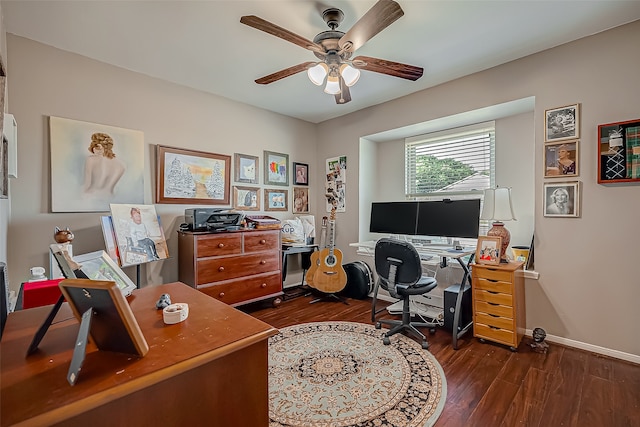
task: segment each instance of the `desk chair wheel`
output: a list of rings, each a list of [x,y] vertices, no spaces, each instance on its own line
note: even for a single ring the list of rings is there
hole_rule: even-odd
[[[377,329],[381,329],[382,324],[380,323],[382,322],[376,322],[375,327]]]
[[[430,328],[429,331],[429,333],[433,335],[434,333],[435,335],[436,329],[434,328]]]
[[[389,337],[385,336],[383,339],[383,344],[386,345],[390,345],[391,342]]]
[[[429,343],[426,341],[422,341],[422,343],[421,344],[423,349],[427,350],[429,347]]]

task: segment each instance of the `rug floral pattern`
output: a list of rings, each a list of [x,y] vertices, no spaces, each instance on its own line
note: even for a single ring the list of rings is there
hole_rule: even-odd
[[[269,340],[269,401],[270,427],[330,427],[351,426],[366,427],[431,426],[442,411],[446,394],[446,385],[442,369],[434,357],[417,342],[400,334],[391,337],[391,345],[386,346],[381,342],[386,329],[377,330],[371,325],[349,322],[317,322],[284,328]]]

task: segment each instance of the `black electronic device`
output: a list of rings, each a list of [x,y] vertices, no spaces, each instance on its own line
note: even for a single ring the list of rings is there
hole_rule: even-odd
[[[460,289],[460,284],[455,284],[446,288],[444,292],[444,328],[448,331],[453,332],[454,326],[454,319],[456,303]],[[471,286],[467,283],[464,288],[464,292],[462,297],[460,319],[459,324],[455,333],[459,332],[472,322],[472,309]]]
[[[226,209],[214,208],[190,208],[185,210],[185,221],[189,230],[194,231],[206,231],[227,230],[237,228],[240,224],[243,218],[243,214]]]
[[[441,201],[422,201],[418,202],[418,209],[416,231],[416,235],[458,238],[471,238],[476,239],[479,234],[480,208],[480,199],[475,199],[453,200],[446,199]]]
[[[418,211],[418,202],[373,202],[371,206],[370,232],[395,234],[406,235],[415,235]]]

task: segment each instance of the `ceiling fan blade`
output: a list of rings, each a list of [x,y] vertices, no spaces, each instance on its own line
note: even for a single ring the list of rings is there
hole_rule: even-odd
[[[253,15],[242,16],[240,20],[241,23],[275,36],[309,50],[324,53],[324,49],[319,45],[307,39],[281,27],[263,19]]]
[[[307,70],[307,68],[315,64],[315,62],[305,62],[276,72],[258,79],[254,81],[259,84],[268,84],[301,72]]]
[[[351,29],[340,38],[339,43],[340,49],[352,52],[359,48],[381,31],[390,25],[405,14],[397,2],[390,0],[380,0],[370,9],[355,23]]]
[[[353,67],[360,69],[385,74],[414,81],[422,77],[424,68],[396,62],[370,57],[364,56],[359,56],[353,59]]]
[[[339,93],[335,95],[335,99],[337,104],[345,104],[351,101],[351,97],[349,87],[345,84],[344,80],[341,75],[340,77],[340,81],[341,93]]]

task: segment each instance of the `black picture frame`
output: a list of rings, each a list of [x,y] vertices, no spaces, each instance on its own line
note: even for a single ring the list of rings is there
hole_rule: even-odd
[[[293,181],[294,185],[298,185],[309,186],[309,165],[304,163],[294,162],[292,171],[293,175]]]

